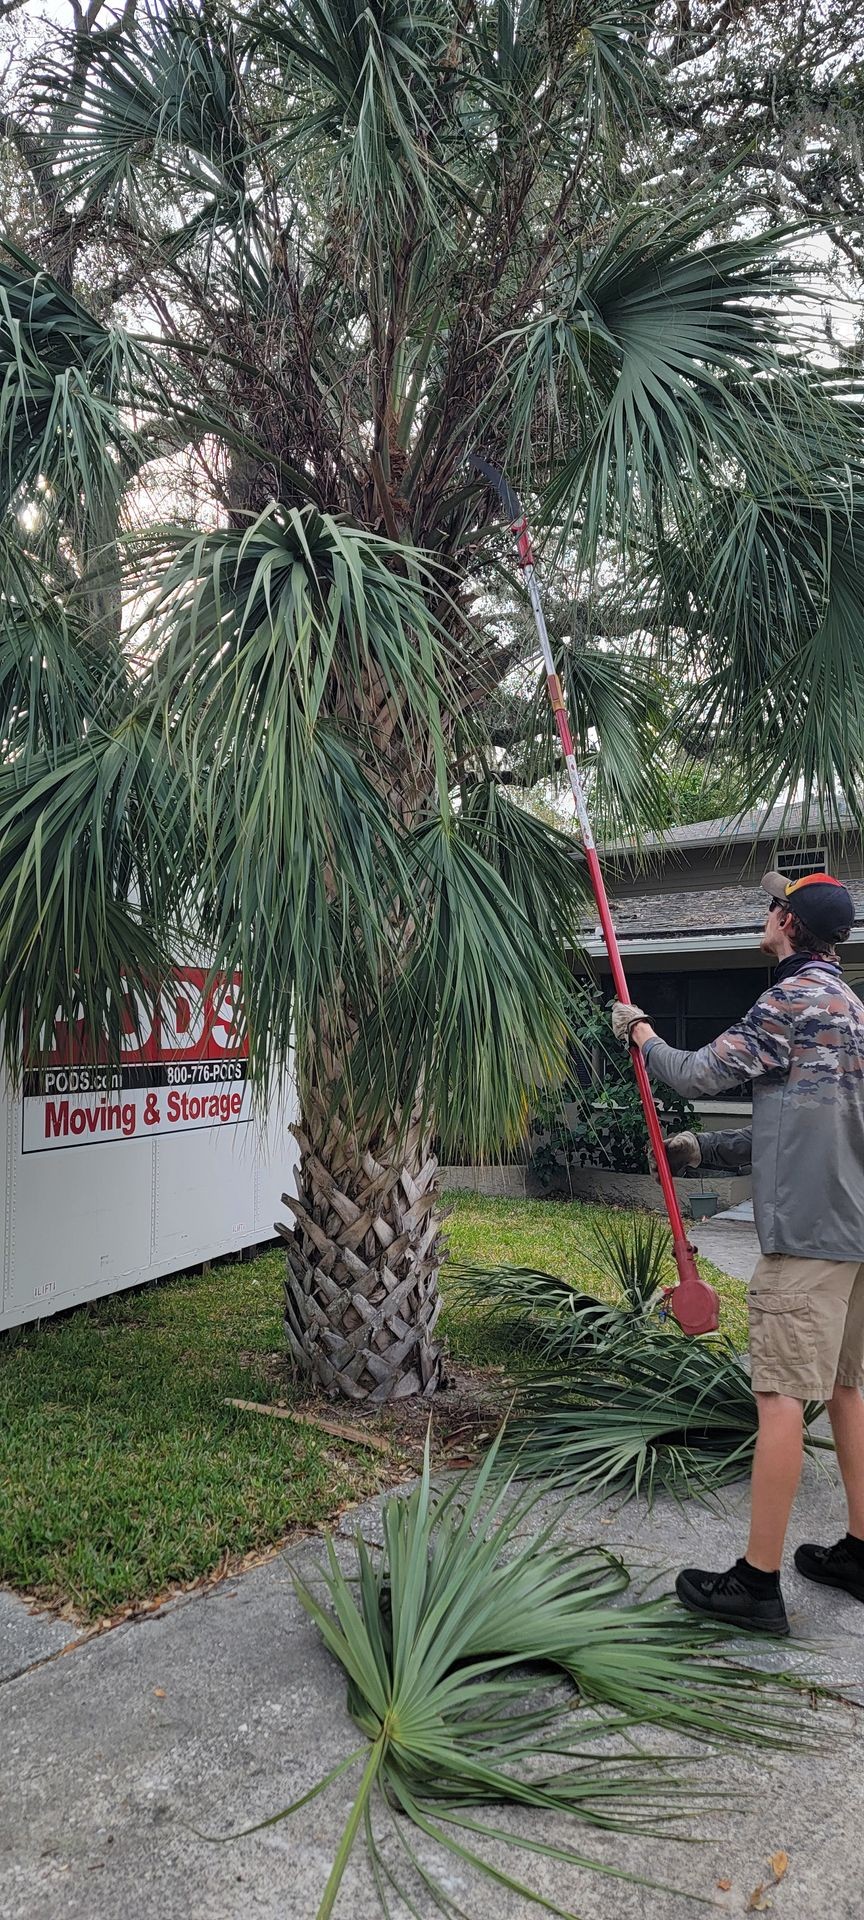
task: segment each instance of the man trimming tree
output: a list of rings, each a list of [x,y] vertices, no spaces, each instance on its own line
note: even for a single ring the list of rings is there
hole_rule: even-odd
[[[835,949],[847,939],[855,916],[850,894],[834,877],[818,872],[792,882],[772,871],[760,883],[771,897],[759,949],[778,963],[773,983],[747,1014],[710,1044],[692,1053],[674,1048],[657,1036],[641,1008],[616,1002],[611,1019],[617,1039],[640,1046],[650,1075],[687,1097],[717,1095],[747,1080],[753,1083],[753,1127],[728,1133],[678,1134],[667,1145],[673,1174],[704,1166],[738,1172],[752,1167],[755,1221],[762,1251],[748,1295],[752,1376],[759,1423],[752,1473],[750,1534],[745,1554],[726,1572],[685,1569],[676,1582],[678,1597],[690,1609],[748,1628],[784,1635],[790,1631],[780,1584],[782,1550],[803,1458],[803,1403],[826,1400],[848,1503],[848,1533],[833,1546],[801,1545],[794,1564],[809,1579],[842,1589],[864,1603],[864,1181],[864,1005],[842,979]]]

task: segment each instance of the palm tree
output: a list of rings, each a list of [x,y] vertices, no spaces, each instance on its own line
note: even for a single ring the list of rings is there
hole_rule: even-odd
[[[504,783],[535,778],[550,736],[540,707],[509,678],[533,659],[524,623],[503,619],[505,550],[490,496],[466,460],[473,445],[508,468],[565,550],[573,581],[561,634],[566,677],[603,791],[630,813],[641,806],[658,713],[643,649],[624,661],[612,642],[653,615],[655,643],[682,632],[705,724],[723,736],[723,652],[740,644],[729,613],[738,558],[729,523],[753,500],[765,526],[777,502],[802,531],[795,566],[808,591],[803,613],[778,563],[747,575],[773,648],[739,658],[734,707],[756,767],[796,771],[785,669],[825,622],[839,519],[855,492],[856,419],[787,345],[792,270],[772,238],[736,238],[722,199],[657,219],[630,168],[627,137],[656,81],[647,39],[653,9],[639,0],[369,0],[264,0],[233,10],[172,0],[98,26],[94,6],[6,126],[37,212],[0,262],[2,655],[6,764],[0,780],[0,1012],[12,1061],[24,1012],[37,1033],[60,1009],[117,1038],[120,978],[144,997],[182,944],[243,975],[252,1072],[263,1096],[290,1059],[301,1091],[300,1175],[287,1242],[286,1331],[294,1362],[328,1390],[372,1401],[436,1388],[439,1232],[434,1139],[482,1153],[521,1133],[529,1087],[561,1069],[568,949],[581,892],[572,843],[514,805]],[[838,756],[854,767],[864,719],[815,753],[813,778],[831,782]],[[777,725],[752,711],[759,676],[778,690]],[[844,665],[859,632],[845,601],[839,631]]]

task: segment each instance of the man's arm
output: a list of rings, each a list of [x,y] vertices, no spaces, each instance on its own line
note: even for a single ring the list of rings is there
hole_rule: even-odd
[[[697,1136],[701,1155],[700,1165],[732,1172],[750,1171],[752,1164],[752,1129],[748,1127],[729,1131],[701,1133]]]
[[[630,1037],[641,1048],[650,1077],[661,1081],[687,1098],[718,1094],[769,1072],[784,1073],[788,1072],[793,1034],[793,1021],[784,996],[770,988],[746,1015],[707,1046],[692,1052],[672,1047],[658,1037],[646,1019],[630,1024]]]

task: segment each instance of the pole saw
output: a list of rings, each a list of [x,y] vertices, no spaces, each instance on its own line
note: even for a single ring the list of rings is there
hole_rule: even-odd
[[[560,680],[556,671],[537,582],[534,556],[526,517],[517,495],[504,474],[473,453],[470,462],[498,496],[516,542],[519,563],[529,596],[546,673],[547,689],[567,770],[584,853],[601,924],[616,996],[620,1002],[630,1003],[630,996],[573,748],[573,742]],[[715,1290],[699,1275],[693,1246],[688,1241],[644,1060],[640,1048],[631,1042],[631,1057],[672,1233],[674,1257],[678,1272],[678,1284],[667,1293],[669,1307],[685,1334],[696,1335],[714,1331],[719,1323],[719,1301]]]

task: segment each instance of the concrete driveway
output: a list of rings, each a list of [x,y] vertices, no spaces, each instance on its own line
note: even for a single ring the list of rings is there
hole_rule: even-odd
[[[252,1838],[219,1844],[198,1834],[220,1834],[261,1819],[299,1796],[358,1741],[345,1712],[343,1683],[294,1597],[287,1559],[281,1556],[239,1578],[68,1649],[69,1628],[32,1617],[19,1601],[0,1595],[2,1774],[0,1793],[0,1916],[13,1920],[313,1920],[347,1808],[343,1782],[289,1820]],[[726,1755],[709,1761],[704,1774],[725,1787],[740,1810],[699,1822],[691,1846],[570,1831],[571,1842],[599,1858],[688,1890],[721,1911],[743,1914],[757,1887],[771,1881],[767,1857],[782,1849],[790,1859],[783,1881],[762,1894],[776,1920],[861,1920],[864,1813],[864,1713],[838,1708],[828,1751],[816,1756]],[[653,1510],[568,1507],[567,1534],[620,1547],[632,1565],[665,1583],[679,1564],[726,1565],[740,1548],[746,1488],[718,1515],[661,1501]],[[800,1582],[792,1572],[784,1582],[799,1646],[765,1649],[761,1657],[804,1668],[864,1697],[864,1606]],[[501,1866],[534,1881],[550,1899],[590,1920],[663,1920],[698,1910],[691,1900],[635,1887],[527,1856],[502,1855]],[[790,1538],[830,1538],[842,1529],[842,1502],[831,1465],[807,1468]],[[455,1905],[479,1920],[508,1920],[527,1911],[516,1897],[444,1862],[444,1876]],[[362,1853],[357,1853],[335,1910],[347,1920],[372,1920],[381,1913]],[[374,1502],[354,1517],[371,1540],[378,1531],[378,1508]],[[316,1548],[307,1542],[296,1557],[308,1573]],[[426,1920],[434,1910],[419,1894],[415,1910]],[[532,1814],[523,1829],[537,1835],[543,1824]]]

